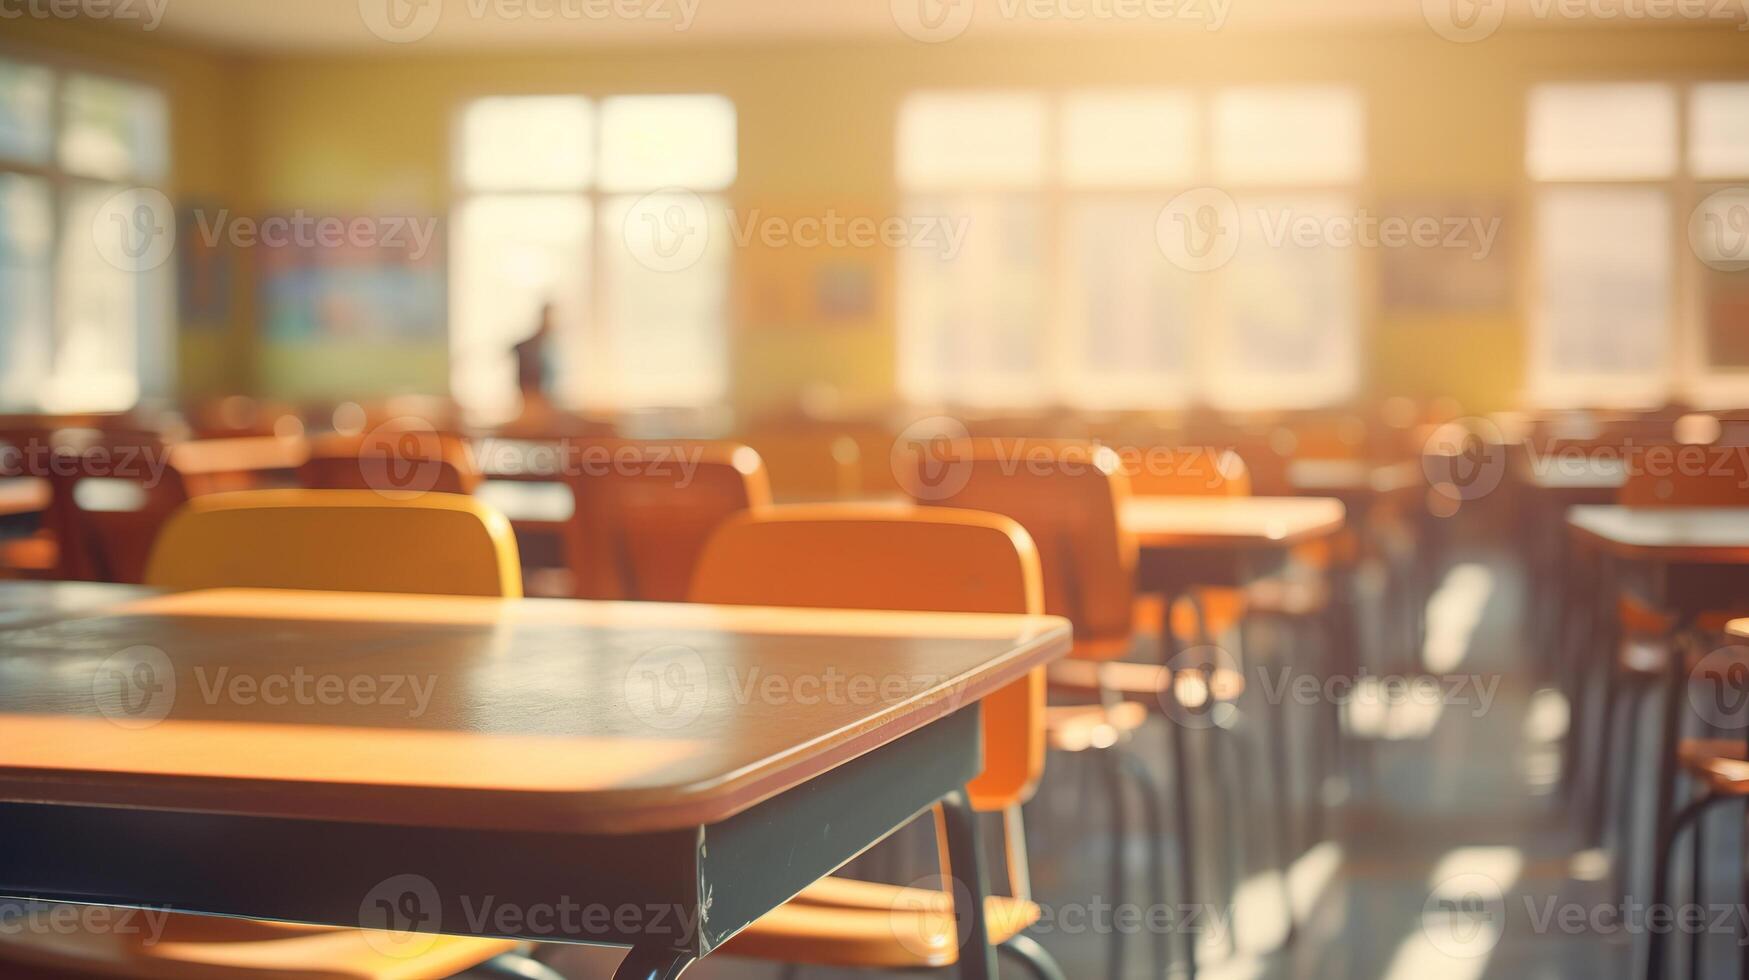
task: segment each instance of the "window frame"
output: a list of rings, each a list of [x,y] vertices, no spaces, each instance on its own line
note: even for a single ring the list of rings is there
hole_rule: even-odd
[[[741,176],[741,109],[729,92],[713,90],[649,91],[545,89],[509,91],[497,90],[468,92],[457,99],[451,107],[448,142],[449,184],[448,219],[452,228],[462,206],[472,199],[566,197],[583,201],[588,209],[590,226],[587,233],[588,265],[585,275],[581,333],[572,343],[585,352],[586,365],[612,364],[613,339],[606,315],[608,291],[603,286],[608,263],[606,246],[608,202],[618,199],[636,200],[666,188],[615,191],[604,188],[601,174],[604,103],[618,97],[709,97],[724,100],[733,114],[735,168],[733,177],[722,187],[713,189],[679,188],[708,201],[714,198],[727,202]],[[592,167],[588,179],[571,189],[472,189],[467,183],[463,164],[466,158],[465,115],[472,105],[485,99],[553,98],[580,98],[590,105]],[[719,316],[723,350],[719,389],[687,402],[627,400],[622,387],[587,382],[578,396],[563,387],[552,396],[559,406],[586,411],[631,411],[647,409],[693,410],[718,406],[731,392],[734,378],[733,349],[730,339],[734,327],[731,297],[733,262],[725,270],[724,299]],[[447,317],[450,354],[454,357],[455,271],[453,263],[448,273]]]
[[[1651,409],[1678,398],[1701,408],[1729,407],[1749,402],[1749,368],[1716,367],[1710,362],[1704,295],[1707,268],[1688,246],[1688,219],[1709,193],[1727,186],[1749,186],[1749,170],[1736,176],[1696,177],[1690,165],[1694,88],[1706,84],[1749,84],[1749,75],[1665,73],[1632,77],[1563,74],[1538,77],[1526,82],[1519,101],[1520,197],[1526,218],[1526,273],[1519,289],[1519,305],[1525,332],[1522,401],[1537,408]],[[1547,328],[1543,320],[1544,259],[1537,245],[1541,192],[1549,188],[1648,189],[1662,193],[1671,215],[1667,246],[1672,257],[1665,342],[1670,353],[1663,371],[1624,391],[1620,375],[1581,374],[1552,375],[1541,364]],[[1529,169],[1530,126],[1529,109],[1532,90],[1545,85],[1607,85],[1634,82],[1668,86],[1675,95],[1675,168],[1669,177],[1603,178],[1534,178]]]
[[[1044,272],[1041,350],[1045,362],[1032,385],[1005,385],[982,379],[961,387],[957,398],[943,392],[911,390],[903,351],[895,356],[897,397],[903,402],[928,405],[949,404],[994,411],[1064,407],[1090,411],[1171,411],[1206,403],[1239,409],[1249,398],[1224,403],[1210,394],[1221,387],[1217,344],[1198,323],[1218,322],[1223,305],[1221,270],[1198,274],[1190,290],[1194,321],[1185,331],[1186,362],[1180,369],[1148,379],[1143,372],[1125,373],[1120,397],[1100,398],[1097,386],[1079,384],[1086,360],[1077,352],[1086,338],[1069,326],[1076,318],[1069,312],[1072,257],[1068,231],[1073,210],[1081,205],[1157,198],[1148,213],[1153,216],[1176,195],[1204,186],[1255,197],[1340,196],[1362,208],[1372,199],[1373,161],[1368,93],[1357,81],[1338,79],[1297,79],[1265,82],[1100,85],[1057,87],[936,87],[908,90],[895,107],[893,178],[902,213],[912,214],[912,200],[945,195],[1016,196],[1039,205],[1048,265]],[[1333,88],[1351,93],[1360,104],[1360,172],[1351,183],[1220,181],[1214,172],[1215,96],[1224,91],[1296,89]],[[920,96],[1027,95],[1043,100],[1045,133],[1044,160],[1039,184],[1035,187],[935,185],[908,187],[900,165],[897,139],[906,100]],[[1073,185],[1062,173],[1066,107],[1075,96],[1164,94],[1183,94],[1190,102],[1194,138],[1189,175],[1155,183],[1120,182]],[[1250,406],[1262,411],[1339,405],[1363,391],[1366,379],[1365,341],[1371,331],[1377,301],[1365,287],[1375,274],[1353,247],[1354,322],[1349,325],[1353,357],[1341,393],[1308,400],[1278,399]],[[902,323],[895,323],[896,344],[909,332]],[[894,280],[902,298],[904,272],[900,267]],[[1132,389],[1147,389],[1154,397],[1131,397]],[[1279,375],[1256,387],[1274,390]],[[895,317],[903,316],[903,298],[895,302]]]
[[[170,197],[175,181],[175,108],[170,99],[170,89],[160,78],[99,60],[56,52],[44,52],[0,39],[0,59],[47,70],[50,84],[47,123],[50,137],[45,160],[41,164],[0,156],[0,173],[42,180],[47,189],[50,224],[46,251],[49,280],[46,292],[46,316],[48,332],[49,378],[54,378],[65,332],[64,300],[60,286],[67,208],[85,190],[96,188],[155,190]],[[68,170],[61,161],[60,139],[66,123],[64,101],[67,79],[76,74],[148,88],[164,101],[164,173],[151,179],[137,172],[115,179],[87,176]],[[137,389],[133,407],[146,399],[167,397],[174,391],[176,379],[176,339],[179,329],[176,268],[179,256],[175,252],[163,265],[165,300],[159,329],[149,331],[137,319],[133,325],[135,348],[132,371]],[[99,409],[82,406],[49,404],[40,391],[24,402],[0,402],[0,411],[54,412],[78,414]]]

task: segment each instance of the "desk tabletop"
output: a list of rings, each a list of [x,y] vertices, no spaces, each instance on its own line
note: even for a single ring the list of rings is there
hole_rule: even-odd
[[[0,516],[37,513],[47,510],[51,500],[51,492],[48,481],[33,477],[0,477]]]
[[[1289,546],[1334,533],[1344,527],[1345,507],[1339,500],[1321,497],[1219,497],[1136,496],[1125,501],[1121,520],[1143,548],[1236,548]]]
[[[1381,463],[1362,460],[1327,459],[1297,459],[1287,465],[1287,480],[1297,491],[1319,494],[1392,494],[1420,487],[1426,482],[1421,467],[1413,462]]]
[[[1636,508],[1617,505],[1583,505],[1569,508],[1566,519],[1573,532],[1600,544],[1617,556],[1639,560],[1692,563],[1749,564],[1749,508]]]
[[[1516,468],[1518,478],[1527,485],[1538,490],[1559,491],[1619,490],[1626,482],[1628,474],[1626,462],[1618,458],[1595,458],[1588,456],[1552,453],[1533,459],[1525,459]]]
[[[676,829],[714,823],[938,719],[1069,652],[1070,627],[1058,618],[228,590],[156,595],[139,589],[66,614],[0,628],[0,800],[147,807],[202,812],[512,830],[615,833]],[[54,604],[58,587],[39,587],[21,606]]]

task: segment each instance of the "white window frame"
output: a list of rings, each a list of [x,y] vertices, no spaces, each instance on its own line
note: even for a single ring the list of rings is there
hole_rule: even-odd
[[[1523,401],[1537,407],[1553,409],[1596,408],[1649,409],[1678,398],[1700,407],[1734,407],[1749,402],[1749,368],[1714,368],[1708,356],[1703,287],[1707,269],[1689,247],[1688,221],[1697,205],[1715,189],[1749,184],[1749,172],[1732,177],[1696,177],[1691,168],[1690,145],[1694,88],[1706,83],[1749,83],[1749,77],[1700,77],[1578,78],[1563,76],[1540,79],[1526,88],[1521,101],[1526,110],[1521,132],[1524,151],[1524,192],[1529,273],[1521,289],[1521,307],[1526,328],[1526,374]],[[1543,363],[1547,328],[1542,316],[1543,257],[1535,246],[1541,190],[1560,188],[1641,189],[1663,193],[1671,215],[1668,246],[1674,259],[1671,271],[1666,343],[1671,351],[1665,370],[1638,383],[1624,385],[1622,375],[1576,374],[1552,375]],[[1626,82],[1663,85],[1673,89],[1676,104],[1674,173],[1667,177],[1617,178],[1536,178],[1529,172],[1529,103],[1532,90],[1539,85],[1611,85]]]
[[[1233,408],[1249,401],[1268,409],[1307,408],[1341,403],[1359,393],[1365,373],[1363,344],[1374,303],[1364,288],[1368,274],[1356,255],[1354,322],[1349,325],[1354,356],[1349,375],[1303,399],[1210,398],[1220,385],[1205,324],[1222,301],[1221,270],[1204,273],[1194,289],[1197,322],[1186,326],[1187,364],[1152,381],[1127,376],[1115,394],[1078,385],[1069,358],[1082,339],[1069,328],[1069,213],[1078,204],[1157,197],[1160,206],[1181,192],[1215,184],[1213,152],[1215,96],[1223,90],[1334,87],[1351,90],[1362,100],[1362,171],[1353,182],[1225,182],[1223,188],[1255,197],[1337,195],[1360,206],[1370,197],[1371,157],[1365,92],[1352,82],[1307,80],[1253,85],[1172,85],[1080,87],[1045,90],[1026,88],[934,88],[907,92],[907,97],[943,95],[1021,95],[1042,98],[1045,111],[1045,156],[1041,180],[1037,186],[907,185],[895,155],[895,180],[902,209],[911,214],[913,199],[952,195],[1013,196],[1037,202],[1049,258],[1044,274],[1044,363],[1032,384],[981,383],[977,378],[960,388],[958,398],[919,388],[906,375],[907,356],[901,349],[896,356],[899,399],[923,405],[954,404],[984,410],[1029,410],[1058,405],[1087,410],[1174,409],[1210,402]],[[1196,136],[1191,176],[1154,182],[1072,186],[1061,169],[1065,102],[1077,95],[1166,93],[1185,94],[1191,102]],[[1258,379],[1255,390],[1279,396],[1279,376]],[[902,345],[909,330],[901,321],[894,332]],[[902,298],[905,287],[902,265],[896,280]],[[895,316],[903,317],[903,298],[895,304]]]
[[[93,188],[140,189],[169,195],[174,172],[174,108],[167,89],[159,81],[105,64],[27,50],[14,45],[0,44],[0,58],[31,67],[48,70],[50,78],[48,126],[49,142],[46,160],[40,164],[0,156],[0,174],[43,180],[48,190],[50,225],[47,247],[49,278],[46,309],[51,377],[55,371],[64,331],[61,261],[66,234],[67,207],[79,190]],[[66,170],[59,153],[64,122],[64,94],[68,78],[74,74],[145,87],[156,93],[165,103],[164,174],[149,179],[137,172],[115,178],[90,177]],[[0,402],[0,411],[17,410],[75,414],[96,410],[125,410],[149,398],[167,398],[173,393],[176,375],[178,256],[175,252],[163,266],[147,274],[163,277],[164,306],[158,331],[151,331],[137,320],[133,325],[136,345],[133,372],[138,394],[132,405],[57,404],[38,398],[25,402]]]
[[[706,96],[723,99],[735,113],[736,171],[730,182],[719,188],[680,188],[707,200],[714,197],[727,199],[739,178],[740,121],[738,108],[728,94],[714,91],[632,92],[523,91],[477,93],[458,101],[452,112],[450,130],[450,226],[465,203],[476,198],[509,197],[570,197],[587,203],[589,213],[588,264],[582,289],[585,295],[582,333],[574,342],[585,351],[586,372],[610,363],[612,336],[606,325],[607,221],[608,203],[616,199],[640,197],[653,191],[604,189],[601,177],[603,103],[616,97]],[[590,104],[592,166],[589,178],[574,189],[475,189],[468,186],[464,173],[466,112],[476,102],[489,99],[554,97],[583,99]],[[573,399],[565,389],[553,393],[554,401],[565,408],[606,411],[659,408],[692,409],[716,407],[726,398],[733,376],[732,351],[728,345],[732,330],[732,309],[726,301],[718,317],[724,348],[718,389],[698,392],[696,398],[682,404],[669,400],[649,401],[624,397],[624,390],[603,384],[585,384],[583,396]],[[455,281],[451,270],[449,312],[452,323],[458,312],[453,296]],[[554,339],[559,348],[567,345],[563,338]],[[733,265],[724,274],[733,278]]]

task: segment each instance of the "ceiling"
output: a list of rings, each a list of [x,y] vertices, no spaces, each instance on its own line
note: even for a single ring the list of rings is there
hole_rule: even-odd
[[[1104,31],[1389,27],[1430,28],[1457,41],[1479,41],[1501,28],[1572,25],[1633,26],[1649,22],[1622,14],[1648,6],[1634,0],[81,0],[90,17],[147,25],[167,36],[252,52],[394,51],[409,52],[459,48],[856,38],[944,43],[999,34]],[[1743,23],[1745,0],[1694,0],[1653,9],[1687,9],[1687,14],[1652,23],[1678,26],[1700,19]]]

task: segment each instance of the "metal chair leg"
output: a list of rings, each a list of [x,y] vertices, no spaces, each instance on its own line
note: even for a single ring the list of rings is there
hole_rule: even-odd
[[[1060,967],[1044,947],[1030,937],[1023,934],[1017,934],[998,947],[999,951],[1005,951],[1021,962],[1037,980],[1067,980]]]
[[[515,952],[502,954],[474,968],[464,975],[479,975],[510,980],[565,980],[562,974],[553,968],[526,955]]]
[[[614,974],[613,980],[676,980],[696,961],[691,954],[662,947],[646,948],[633,947]]]
[[[1163,910],[1168,905],[1168,887],[1166,883],[1164,795],[1161,786],[1142,760],[1132,753],[1120,750],[1141,797],[1147,834],[1147,845],[1149,872],[1149,896]],[[1170,929],[1156,933],[1154,940],[1155,976],[1167,977],[1171,964]]]
[[[1692,801],[1666,822],[1666,828],[1656,843],[1652,908],[1663,908],[1669,892],[1668,876],[1675,844],[1684,829],[1709,807],[1733,797],[1706,795]],[[1665,970],[1663,950],[1665,930],[1650,930],[1648,937],[1648,953],[1645,974],[1646,980],[1662,980]]]
[[[1124,858],[1129,833],[1127,804],[1124,791],[1125,771],[1123,750],[1115,748],[1100,753],[1100,761],[1105,764],[1111,820],[1111,861],[1108,884],[1114,909],[1121,909],[1127,904],[1127,871]],[[1125,949],[1126,943],[1122,931],[1114,927],[1110,933],[1108,975],[1111,980],[1124,980],[1126,967]]]

